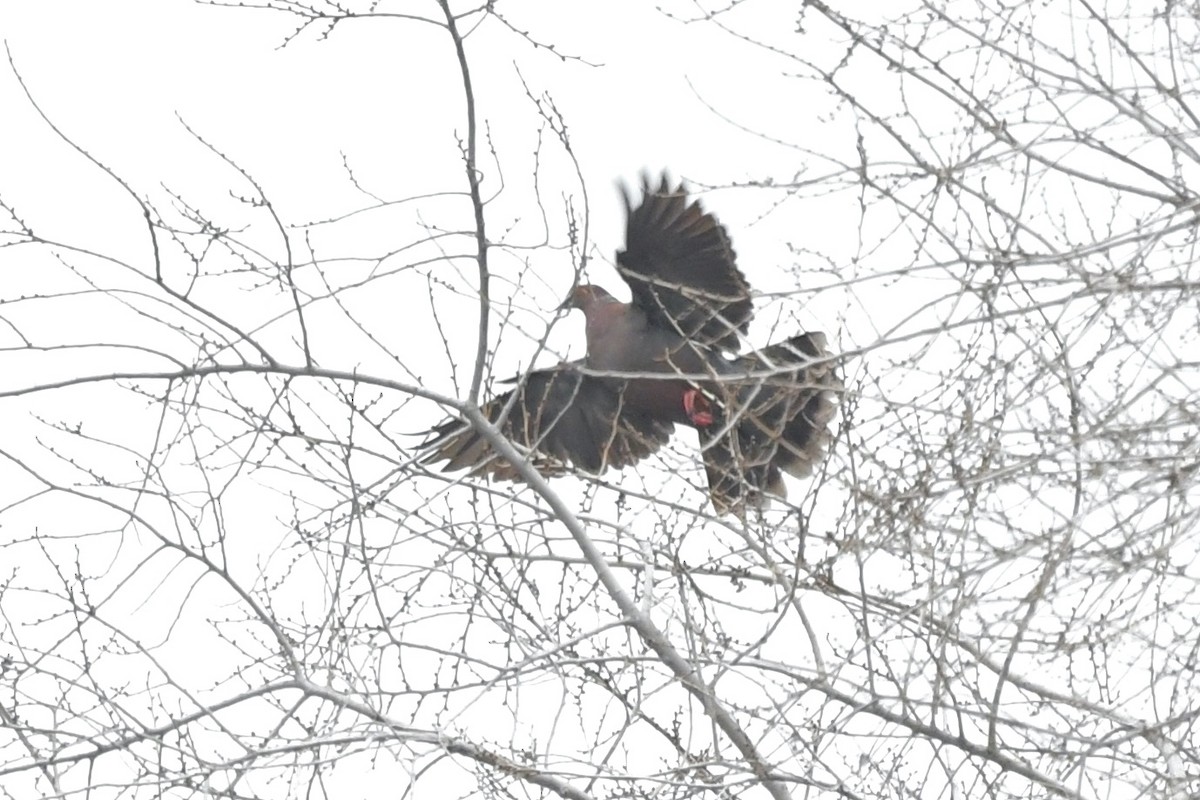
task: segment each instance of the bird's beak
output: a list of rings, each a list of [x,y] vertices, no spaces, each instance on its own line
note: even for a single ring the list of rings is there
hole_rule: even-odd
[[[566,298],[558,308],[558,312],[568,312],[578,307],[577,298],[579,287],[576,286],[571,289]]]

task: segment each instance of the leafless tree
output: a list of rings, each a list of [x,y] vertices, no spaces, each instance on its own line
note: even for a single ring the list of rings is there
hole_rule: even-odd
[[[76,221],[36,215],[0,184],[0,375],[0,797],[506,797],[1185,798],[1200,795],[1196,496],[1200,291],[1195,252],[1200,9],[1175,1],[1150,9],[1076,1],[913,3],[903,11],[846,4],[669,4],[651,13],[675,23],[681,40],[741,48],[756,98],[793,114],[762,123],[696,84],[717,133],[732,128],[775,165],[742,181],[720,166],[688,176],[718,214],[735,207],[756,224],[732,230],[742,259],[762,248],[752,279],[762,290],[757,337],[808,327],[829,331],[847,387],[827,465],[762,514],[714,516],[689,441],[621,473],[543,479],[482,417],[478,403],[523,367],[560,360],[579,337],[554,309],[579,272],[602,269],[611,252],[594,241],[585,163],[560,103],[512,58],[594,70],[514,5],[259,2],[214,4],[235,23],[251,6],[273,15],[290,50],[385,27],[398,46],[434,37],[457,91],[445,131],[457,163],[426,185],[376,179],[344,155],[343,194],[310,219],[279,198],[237,147],[183,118],[209,186],[140,186],[56,118],[53,101],[10,54],[30,114],[67,148],[75,175],[104,181],[118,237],[100,244]],[[450,413],[467,417],[524,475],[516,486],[443,473],[422,462],[421,433]]]

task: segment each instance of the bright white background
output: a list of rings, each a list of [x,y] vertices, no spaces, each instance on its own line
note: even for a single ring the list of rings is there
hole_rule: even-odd
[[[3,4],[0,26],[14,69],[0,70],[0,199],[8,209],[0,253],[0,797],[188,797],[229,790],[243,797],[502,796],[766,796],[748,760],[622,613],[577,545],[585,530],[652,625],[703,677],[793,797],[1191,797],[1198,783],[1195,728],[1197,279],[1193,253],[1196,18],[1177,3],[1165,17],[1062,1],[1011,8],[964,2],[865,10],[750,1],[727,10],[680,3],[499,2],[502,19],[465,16],[492,276],[486,389],[530,366],[582,355],[581,319],[554,315],[586,255],[588,279],[626,296],[611,263],[624,233],[618,186],[661,171],[686,179],[726,226],[759,300],[752,345],[807,329],[827,331],[849,389],[828,465],[761,520],[713,519],[688,432],[666,453],[596,484],[569,476],[551,483],[581,525],[549,510],[545,493],[430,474],[415,461],[424,432],[449,411],[407,387],[462,401],[474,370],[478,308],[474,224],[460,146],[468,132],[462,78],[449,35],[435,3],[377,3],[374,17],[303,29],[291,13],[167,0]],[[318,378],[251,374],[176,381],[90,378],[264,362],[233,329],[246,333],[295,374],[311,355]],[[553,781],[549,789],[481,756],[493,752]],[[140,200],[159,224],[161,286]]]

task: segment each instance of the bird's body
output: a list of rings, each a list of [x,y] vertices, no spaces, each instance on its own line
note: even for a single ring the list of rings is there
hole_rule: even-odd
[[[645,313],[635,306],[617,301],[598,286],[583,285],[575,291],[583,297],[576,301],[586,316],[587,355],[583,361],[584,368],[595,373],[610,373],[612,376],[598,375],[602,382],[613,391],[620,394],[629,407],[675,423],[693,424],[686,413],[682,397],[693,386],[678,375],[698,376],[710,374],[714,369],[709,357],[677,333],[652,324]],[[649,375],[645,378],[631,377],[636,374]]]
[[[564,472],[568,463],[592,473],[636,463],[667,441],[678,423],[699,431],[711,496],[719,512],[736,509],[766,493],[783,495],[782,471],[804,475],[821,454],[839,385],[821,334],[803,334],[746,356],[734,357],[753,313],[748,283],[738,269],[724,229],[680,188],[671,190],[665,177],[657,191],[644,182],[644,201],[635,209],[626,194],[628,217],[626,249],[618,254],[618,270],[632,290],[632,302],[623,304],[598,285],[576,286],[566,302],[586,314],[587,355],[583,360],[529,373],[518,388],[483,405],[486,415],[546,473]],[[454,420],[435,428],[427,461],[447,460],[446,469],[472,468],[472,472],[509,480],[517,476],[512,466],[498,457],[477,432]]]

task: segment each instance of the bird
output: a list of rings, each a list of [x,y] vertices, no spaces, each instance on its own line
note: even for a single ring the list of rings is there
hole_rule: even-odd
[[[803,478],[822,459],[842,385],[823,333],[805,332],[746,355],[737,354],[753,316],[753,297],[724,227],[665,172],[656,186],[645,173],[641,181],[641,201],[635,206],[628,187],[621,187],[627,218],[625,248],[616,254],[616,269],[630,289],[631,301],[623,304],[598,284],[575,284],[561,308],[585,314],[586,357],[524,374],[513,389],[485,401],[480,410],[541,474],[553,477],[577,470],[592,475],[637,464],[667,443],[679,425],[697,430],[711,501],[718,514],[743,513],[748,507],[764,508],[771,496],[786,497],[783,473]],[[453,418],[430,430],[421,463],[499,480],[519,480],[518,468],[494,451],[487,439],[461,418]]]

